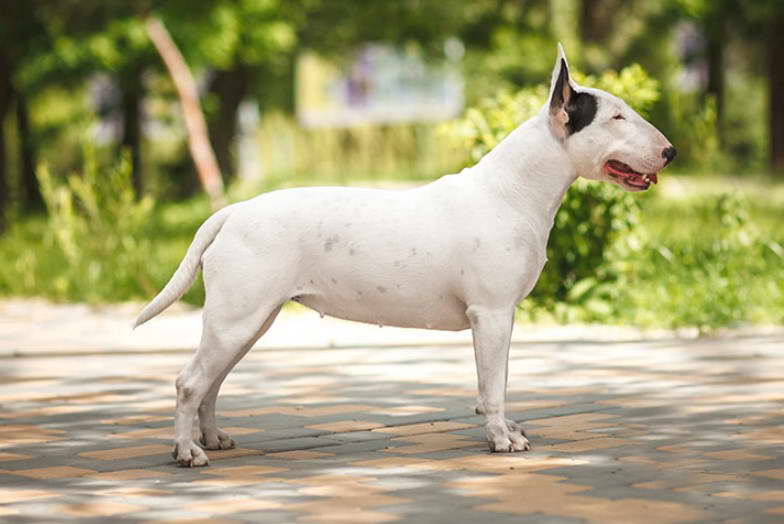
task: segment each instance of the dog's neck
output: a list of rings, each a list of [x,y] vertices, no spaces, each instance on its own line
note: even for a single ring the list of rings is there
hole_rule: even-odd
[[[479,163],[471,169],[515,208],[520,211],[524,218],[546,242],[553,224],[555,215],[563,200],[565,192],[576,179],[577,175],[562,144],[553,136],[549,129],[546,115],[542,113],[532,118],[517,128],[481,159]]]

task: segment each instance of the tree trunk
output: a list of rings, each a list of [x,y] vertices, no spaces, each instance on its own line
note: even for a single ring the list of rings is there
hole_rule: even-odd
[[[22,93],[16,92],[16,117],[17,131],[19,138],[20,180],[23,197],[23,204],[25,211],[40,210],[44,208],[44,203],[36,174],[36,154],[29,124],[29,113],[26,96]]]
[[[171,76],[180,98],[188,134],[189,148],[201,182],[210,199],[213,210],[217,210],[225,205],[225,198],[221,174],[215,158],[214,152],[210,144],[206,125],[200,103],[196,84],[182,55],[166,29],[159,19],[152,17],[147,19],[146,24],[147,31],[149,36],[163,60]]]
[[[723,127],[722,128],[724,109],[725,75],[724,54],[727,36],[725,19],[721,16],[715,16],[707,21],[705,29],[707,44],[706,54],[708,70],[708,76],[705,94],[713,97],[716,105],[716,113],[719,136],[721,140]]]
[[[5,229],[5,220],[7,208],[9,201],[8,162],[5,139],[5,119],[11,104],[13,93],[11,82],[11,66],[10,62],[6,56],[0,52],[0,231]]]
[[[784,172],[784,12],[773,22],[767,41],[769,95],[769,134],[771,167],[777,171]]]
[[[143,189],[143,183],[141,153],[141,139],[142,103],[143,96],[142,68],[135,64],[121,74],[121,102],[123,121],[122,147],[130,150],[132,165],[132,175],[133,185],[137,196],[141,197]]]
[[[584,44],[597,43],[603,35],[602,31],[600,13],[600,6],[603,0],[581,0],[580,7],[580,14],[579,27],[581,40]]]
[[[218,105],[209,122],[209,133],[211,141],[214,146],[217,162],[224,176],[224,183],[229,181],[237,174],[233,160],[232,147],[237,131],[239,106],[245,97],[248,89],[249,77],[248,71],[242,65],[234,69],[216,71],[210,84],[209,91],[217,97]]]
[[[605,43],[612,31],[618,9],[623,4],[618,0],[579,0],[579,17],[578,26],[579,34],[582,45],[581,53],[583,62],[582,67],[589,72],[598,73],[607,67]]]

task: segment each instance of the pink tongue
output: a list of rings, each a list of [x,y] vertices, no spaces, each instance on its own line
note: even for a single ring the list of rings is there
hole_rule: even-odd
[[[617,175],[626,178],[639,176],[635,173],[627,172],[628,171],[623,171],[616,167],[612,165],[607,165],[608,169]]]
[[[614,173],[624,178],[629,178],[638,179],[641,181],[643,180],[645,175],[643,175],[636,173],[632,173],[621,171],[608,163],[607,168]],[[654,184],[658,183],[657,174],[649,174],[648,177],[650,181]]]

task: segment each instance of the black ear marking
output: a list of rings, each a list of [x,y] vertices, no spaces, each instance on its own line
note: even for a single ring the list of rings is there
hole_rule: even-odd
[[[598,103],[595,96],[584,92],[577,92],[572,95],[566,109],[569,119],[567,126],[569,131],[569,135],[576,133],[591,123],[594,119],[597,112]]]
[[[560,58],[560,70],[551,95],[550,104],[551,115],[563,108],[569,117],[565,125],[567,137],[576,133],[590,124],[594,119],[597,112],[598,102],[594,95],[584,92],[578,92],[574,90],[570,81],[568,69],[565,59]]]
[[[552,110],[560,108],[565,105],[564,92],[566,87],[568,93],[572,92],[569,82],[568,69],[565,60],[561,58],[561,65],[558,77],[554,86],[552,96],[550,102],[550,109]]]

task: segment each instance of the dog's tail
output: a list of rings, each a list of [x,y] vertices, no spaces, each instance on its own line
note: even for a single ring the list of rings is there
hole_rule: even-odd
[[[202,255],[213,241],[217,235],[236,204],[221,209],[210,217],[201,225],[178,268],[162,290],[144,309],[139,315],[133,326],[134,329],[157,315],[179,299],[187,290],[195,279],[200,268]]]

